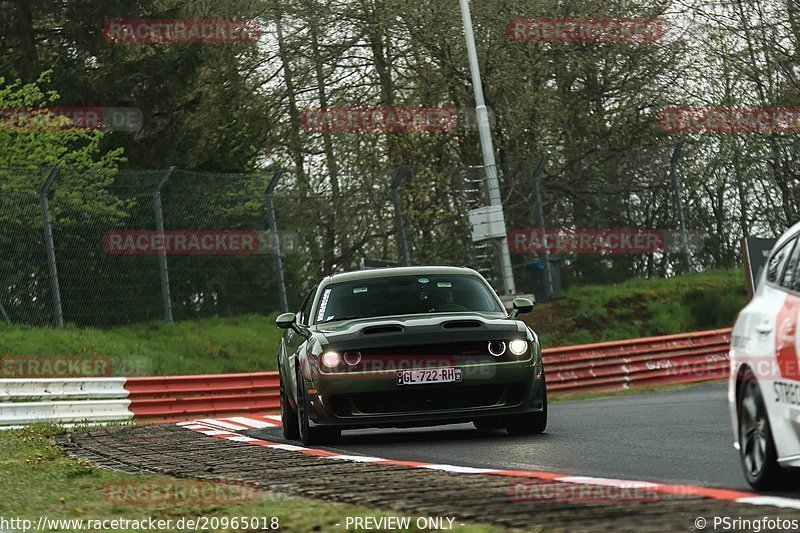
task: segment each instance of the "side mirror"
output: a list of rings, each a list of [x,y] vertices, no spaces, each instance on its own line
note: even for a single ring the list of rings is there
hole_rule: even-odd
[[[533,309],[534,305],[532,301],[526,298],[515,298],[512,303],[513,310],[511,316],[515,317],[520,314],[525,314],[530,313]]]
[[[279,315],[276,320],[276,324],[279,328],[284,329],[288,329],[292,327],[295,323],[296,319],[296,315],[293,313],[284,313]]]

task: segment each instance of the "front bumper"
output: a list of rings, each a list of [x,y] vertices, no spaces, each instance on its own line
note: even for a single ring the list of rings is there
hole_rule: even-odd
[[[529,359],[525,361],[460,365],[463,377],[461,382],[437,384],[407,385],[396,385],[396,371],[320,374],[306,384],[309,402],[309,421],[312,426],[325,426],[346,429],[374,427],[405,427],[465,422],[480,418],[539,412],[544,409],[546,391],[544,375],[540,365]]]

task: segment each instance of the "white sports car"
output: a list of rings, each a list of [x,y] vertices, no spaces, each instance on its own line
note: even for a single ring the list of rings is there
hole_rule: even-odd
[[[780,237],[771,251],[759,277],[754,297],[739,314],[732,332],[730,357],[731,363],[728,397],[735,438],[735,447],[739,450],[744,473],[750,485],[757,490],[768,490],[786,488],[800,479],[790,469],[800,466],[800,371],[798,327],[798,316],[800,312],[800,224],[796,224]]]

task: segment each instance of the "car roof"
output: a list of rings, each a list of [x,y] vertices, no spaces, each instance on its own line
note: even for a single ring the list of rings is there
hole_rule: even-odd
[[[478,275],[474,270],[464,267],[440,266],[415,266],[411,267],[398,267],[380,268],[346,272],[333,275],[326,278],[326,284],[331,283],[339,283],[371,279],[376,279],[408,275]]]

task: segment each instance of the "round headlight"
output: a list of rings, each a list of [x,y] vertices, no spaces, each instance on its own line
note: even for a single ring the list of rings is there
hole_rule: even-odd
[[[512,340],[509,344],[509,350],[515,355],[522,355],[526,351],[528,347],[528,342],[525,340],[518,339]]]
[[[321,358],[322,362],[326,367],[333,368],[339,365],[341,361],[341,357],[339,353],[335,352],[325,352]]]
[[[348,365],[353,366],[357,365],[361,360],[361,353],[358,351],[350,351],[344,353],[344,360]]]
[[[499,357],[505,353],[506,347],[506,343],[503,341],[490,341],[488,345],[488,349],[491,355],[496,356],[494,357]]]

